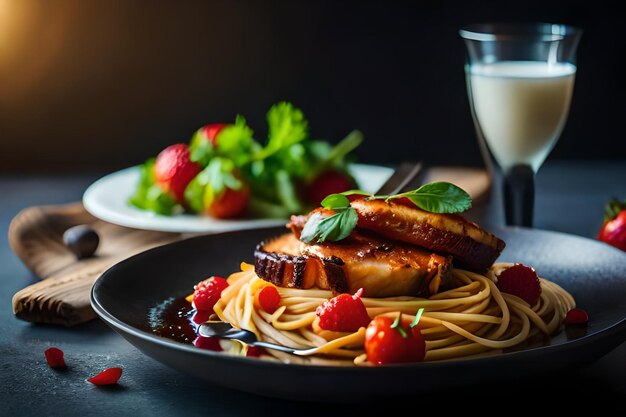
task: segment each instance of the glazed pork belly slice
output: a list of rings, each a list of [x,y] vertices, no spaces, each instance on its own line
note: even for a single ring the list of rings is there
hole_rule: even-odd
[[[429,252],[417,247],[396,242],[388,242],[370,235],[354,232],[348,238],[341,241],[316,244],[307,244],[299,241],[294,234],[288,233],[259,244],[255,252],[255,272],[261,278],[278,286],[305,289],[314,287],[331,290],[335,293],[353,293],[363,287],[365,297],[420,296],[427,296],[436,292],[447,284],[451,263],[451,258]]]
[[[453,256],[454,266],[478,272],[482,272],[492,265],[505,247],[505,243],[495,235],[483,229],[476,224],[458,215],[432,213],[417,208],[380,200],[368,200],[360,199],[351,202],[351,206],[357,211],[358,217],[357,228],[368,230],[387,238],[419,246],[435,252]]]

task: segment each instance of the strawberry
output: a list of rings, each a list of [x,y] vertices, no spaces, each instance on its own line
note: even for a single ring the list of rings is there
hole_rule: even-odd
[[[206,280],[200,282],[194,287],[193,304],[197,310],[209,312],[209,314],[214,313],[213,308],[219,299],[223,290],[228,287],[228,283],[226,279],[214,276]]]
[[[156,159],[154,170],[156,184],[162,189],[169,194],[180,204],[184,204],[184,193],[185,189],[189,183],[202,169],[200,165],[190,160],[190,154],[187,145],[182,143],[169,146],[159,153]]]
[[[626,201],[622,202],[615,200],[611,200],[605,209],[605,219],[597,237],[598,239],[623,251],[626,251]]]
[[[360,288],[352,297],[350,294],[341,294],[324,303],[316,309],[316,314],[319,318],[319,325],[322,329],[334,331],[349,332],[353,332],[357,330],[361,327],[366,327],[371,321],[361,298],[364,289]]]
[[[308,202],[318,206],[325,197],[331,194],[340,193],[355,188],[355,184],[352,178],[342,172],[335,170],[329,170],[322,173],[314,179],[314,180],[308,187],[306,192]]]
[[[541,294],[541,288],[539,279],[534,269],[521,264],[516,264],[501,272],[497,279],[496,285],[500,291],[516,296],[527,302],[530,306],[534,306],[538,301]]]

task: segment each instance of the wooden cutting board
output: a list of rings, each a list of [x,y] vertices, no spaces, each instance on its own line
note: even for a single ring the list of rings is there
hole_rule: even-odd
[[[107,269],[122,260],[142,251],[184,238],[181,234],[141,230],[118,226],[100,220],[87,213],[80,202],[64,205],[37,206],[24,209],[12,220],[9,230],[9,241],[13,250],[23,262],[41,281],[20,290],[13,296],[13,311],[17,317],[26,321],[71,326],[93,319],[96,315],[90,305],[90,290],[96,279]],[[422,183],[433,181],[448,181],[456,184],[467,191],[477,203],[486,195],[490,185],[489,177],[483,169],[446,167],[430,167],[421,178]],[[94,257],[79,260],[63,242],[62,235],[68,228],[86,223],[97,232],[100,238],[100,243]]]
[[[179,234],[139,230],[114,225],[97,219],[86,212],[81,203],[74,203],[66,205],[57,205],[30,207],[23,210],[12,220],[9,230],[9,243],[14,251],[31,271],[43,280],[16,293],[13,298],[13,313],[19,318],[33,322],[58,324],[70,326],[87,321],[96,317],[90,305],[90,290],[97,277],[112,265],[130,256],[153,247],[181,239]],[[78,260],[74,254],[62,241],[63,232],[74,225],[87,224],[97,232],[100,238],[100,244],[93,257]]]

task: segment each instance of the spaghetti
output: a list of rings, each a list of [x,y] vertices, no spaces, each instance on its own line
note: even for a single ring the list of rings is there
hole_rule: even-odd
[[[500,291],[495,283],[497,274],[513,264],[498,263],[493,265],[484,275],[460,269],[452,270],[453,288],[426,298],[405,296],[386,298],[361,298],[371,319],[381,315],[412,320],[420,308],[424,309],[420,322],[421,333],[426,341],[426,362],[495,353],[522,345],[538,337],[548,337],[558,330],[567,312],[575,306],[574,298],[561,287],[540,277],[541,295],[536,305],[530,306],[520,298]],[[272,285],[256,276],[253,266],[242,263],[241,272],[233,273],[228,279],[229,286],[222,292],[220,299],[213,308],[218,318],[235,326],[253,331],[259,339],[295,348],[310,348],[296,356],[271,351],[271,357],[289,363],[331,364],[336,365],[367,364],[364,347],[366,329],[362,327],[357,332],[337,332],[320,329],[315,309],[333,297],[332,291],[313,289],[300,289],[276,287],[281,297],[280,307],[271,314],[258,307],[254,295],[265,286]],[[240,346],[235,349],[238,354],[245,354],[246,346]]]

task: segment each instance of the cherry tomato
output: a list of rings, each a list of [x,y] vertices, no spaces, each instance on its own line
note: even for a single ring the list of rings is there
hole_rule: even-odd
[[[206,213],[216,218],[221,218],[225,219],[230,218],[235,218],[240,216],[245,212],[250,196],[250,188],[245,182],[240,189],[236,190],[229,188],[225,188],[223,192],[212,200],[209,205],[205,209]]]
[[[262,288],[257,294],[257,298],[258,306],[263,310],[270,314],[274,313],[278,309],[280,301],[280,295],[278,291],[275,287],[271,285],[267,285]]]
[[[209,142],[214,146],[216,145],[216,140],[219,133],[228,125],[221,123],[216,123],[212,124],[205,125],[202,129],[204,134]]]
[[[388,317],[380,316],[372,320],[368,326],[366,331],[365,342],[365,349],[368,361],[377,365],[394,363],[413,362],[418,362],[424,360],[426,349],[425,341],[418,326],[413,327],[409,327],[408,323],[403,323],[394,328],[394,320]]]

